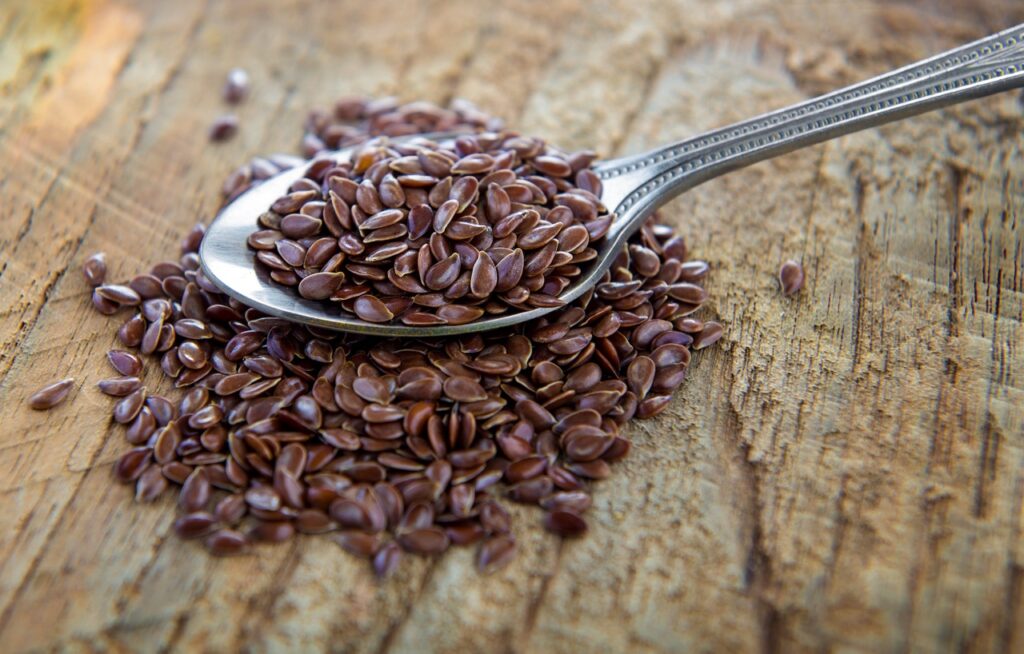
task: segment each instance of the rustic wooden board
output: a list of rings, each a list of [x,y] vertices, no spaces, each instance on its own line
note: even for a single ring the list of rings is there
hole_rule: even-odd
[[[106,250],[116,278],[141,270],[216,208],[220,180],[232,165],[253,154],[294,149],[304,111],[346,93],[399,94],[405,99],[468,97],[516,126],[570,146],[594,146],[605,154],[630,152],[798,100],[1024,20],[1018,0],[672,1],[413,2],[10,0],[0,2],[0,320],[0,651],[69,650],[666,652],[691,650],[1023,651],[1024,619],[1024,169],[1021,96],[1007,94],[827,144],[734,174],[681,197],[663,213],[688,236],[692,250],[713,262],[711,314],[729,326],[721,347],[695,357],[691,377],[662,417],[630,427],[635,452],[597,491],[588,538],[563,544],[538,528],[536,511],[515,510],[522,555],[493,577],[478,577],[468,550],[433,561],[407,559],[397,579],[383,584],[326,538],[306,538],[233,560],[216,560],[170,536],[171,502],[142,507],[111,480],[110,465],[127,446],[93,383],[104,376],[113,323],[91,311],[77,266],[90,252]],[[211,149],[204,128],[223,109],[217,95],[225,70],[244,64],[254,77],[254,95],[240,109],[243,127],[236,140]],[[44,382],[70,375],[80,382],[67,404],[49,413],[30,412],[23,399]],[[805,261],[808,288],[793,301],[780,298],[772,275],[788,256]]]

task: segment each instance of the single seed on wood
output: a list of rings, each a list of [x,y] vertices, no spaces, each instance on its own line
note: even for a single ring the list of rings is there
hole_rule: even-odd
[[[554,510],[545,514],[544,519],[544,526],[549,531],[563,537],[572,537],[579,536],[586,532],[587,528],[586,521],[580,516],[574,513],[563,510]]]
[[[227,114],[221,116],[214,120],[208,131],[209,139],[214,142],[219,142],[227,140],[234,136],[238,129],[239,123],[237,116],[231,114]]]
[[[778,275],[781,290],[784,296],[791,296],[801,290],[804,284],[804,272],[802,266],[796,260],[787,260],[781,266]]]
[[[74,383],[74,378],[67,378],[48,385],[33,393],[28,399],[28,403],[31,408],[37,410],[47,410],[56,406],[65,400],[73,387]]]
[[[382,546],[375,554],[373,560],[374,570],[378,577],[386,578],[393,574],[400,563],[402,554],[401,548],[392,540]]]
[[[234,68],[228,72],[223,90],[223,97],[225,101],[231,104],[236,104],[242,101],[249,94],[250,82],[248,73],[243,68]]]
[[[398,542],[404,550],[419,554],[439,554],[448,548],[450,541],[444,530],[437,527],[425,527],[398,535]]]
[[[109,284],[96,287],[95,292],[105,299],[122,306],[135,306],[141,303],[142,299],[136,291],[129,286],[116,284]]]
[[[220,529],[207,537],[204,542],[210,553],[216,556],[231,556],[241,554],[246,552],[250,543],[249,539],[242,533],[234,530],[226,529]]]
[[[147,503],[155,501],[168,487],[169,485],[158,466],[149,466],[138,479],[136,483],[136,501]]]
[[[695,336],[692,347],[696,350],[705,348],[718,341],[724,334],[724,328],[719,322],[709,321],[704,323],[703,329]]]
[[[247,506],[243,496],[239,494],[233,494],[225,497],[218,502],[215,508],[214,513],[218,521],[224,524],[231,525],[237,524],[244,516],[247,510]]]
[[[205,470],[199,466],[188,477],[182,487],[179,497],[179,506],[186,512],[196,512],[204,509],[209,502],[211,491],[211,486]]]
[[[477,566],[479,571],[485,574],[490,574],[507,565],[515,557],[516,545],[515,539],[511,535],[501,534],[487,539],[481,546],[477,558]]]
[[[342,531],[335,536],[335,541],[344,549],[351,554],[365,558],[371,558],[379,548],[381,543],[381,538],[380,534],[373,534],[367,533],[354,529],[347,529]]]
[[[183,515],[176,519],[173,526],[175,532],[181,539],[193,539],[203,537],[212,531],[215,527],[217,523],[217,518],[212,514],[205,512],[196,512]]]
[[[102,285],[105,280],[107,271],[106,256],[104,252],[97,252],[90,256],[83,262],[82,271],[84,277],[88,285],[95,288]]]
[[[135,482],[144,472],[151,462],[151,456],[149,448],[142,447],[131,450],[120,457],[114,467],[114,472],[117,479],[123,483]]]

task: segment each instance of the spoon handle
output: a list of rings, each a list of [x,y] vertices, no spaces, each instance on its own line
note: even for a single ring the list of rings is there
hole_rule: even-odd
[[[724,173],[839,136],[953,104],[1024,86],[1024,23],[903,68],[790,107],[638,155],[607,161],[595,170],[604,182],[602,201],[622,218],[612,228],[613,233],[631,233],[653,210],[688,189]]]

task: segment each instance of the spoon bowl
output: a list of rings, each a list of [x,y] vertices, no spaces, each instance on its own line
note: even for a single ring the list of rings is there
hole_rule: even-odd
[[[1024,85],[1024,25],[1020,25],[864,82],[798,104],[642,154],[606,161],[593,167],[603,185],[601,201],[613,215],[611,227],[599,246],[598,255],[558,297],[568,304],[596,285],[627,241],[658,207],[690,188],[732,170],[849,133]],[[305,173],[305,164],[284,171],[239,196],[222,210],[208,229],[200,247],[203,273],[226,294],[271,316],[329,329],[376,336],[437,337],[495,330],[538,318],[560,307],[515,311],[459,325],[421,326],[366,322],[328,303],[302,299],[294,289],[274,283],[264,270],[256,268],[254,252],[247,246],[247,237],[257,229],[256,218]],[[443,141],[452,134],[409,136]],[[327,154],[345,158],[351,149]]]
[[[207,230],[200,247],[200,256],[204,274],[226,294],[269,315],[323,328],[367,335],[401,337],[438,337],[499,329],[537,318],[558,308],[539,308],[487,317],[462,325],[413,326],[396,323],[374,323],[362,320],[331,303],[302,298],[294,289],[274,282],[263,268],[255,265],[255,252],[247,246],[247,237],[257,229],[255,218],[265,211],[276,198],[287,193],[289,187],[303,176],[306,168],[305,164],[283,171],[242,194],[224,207]],[[606,265],[600,255],[584,272],[579,282],[568,288],[559,298],[567,302],[577,298],[595,283],[614,257],[609,257]],[[444,142],[453,134],[427,134],[393,140],[429,139]],[[358,145],[327,154],[337,158],[347,157]]]

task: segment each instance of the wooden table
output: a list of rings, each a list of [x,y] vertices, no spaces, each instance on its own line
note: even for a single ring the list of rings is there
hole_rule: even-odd
[[[1024,651],[1024,169],[1021,95],[1006,94],[814,148],[728,176],[679,198],[663,214],[713,266],[710,310],[729,327],[721,346],[695,357],[690,377],[665,415],[630,427],[635,451],[597,491],[588,537],[564,544],[540,529],[536,510],[515,510],[522,552],[514,564],[489,578],[476,575],[469,549],[433,561],[406,559],[397,578],[383,584],[326,538],[308,538],[223,561],[171,536],[172,502],[140,506],[111,478],[110,465],[127,446],[94,383],[109,374],[103,358],[117,324],[92,312],[78,266],[93,251],[107,251],[114,278],[124,278],[158,260],[194,222],[210,218],[228,169],[253,154],[295,149],[304,112],[346,93],[398,94],[405,99],[467,97],[525,131],[608,154],[631,152],[825,91],[1024,20],[1019,0],[685,1],[393,2],[8,0],[0,3],[0,441],[0,651],[407,651],[642,652],[713,651]],[[204,129],[224,109],[218,93],[227,68],[244,65],[254,77],[253,96],[239,109],[242,131],[228,144],[210,147]],[[23,400],[32,389],[66,375],[79,381],[68,403],[49,413],[30,412]],[[790,256],[805,262],[808,287],[792,301],[781,298],[773,274]]]

